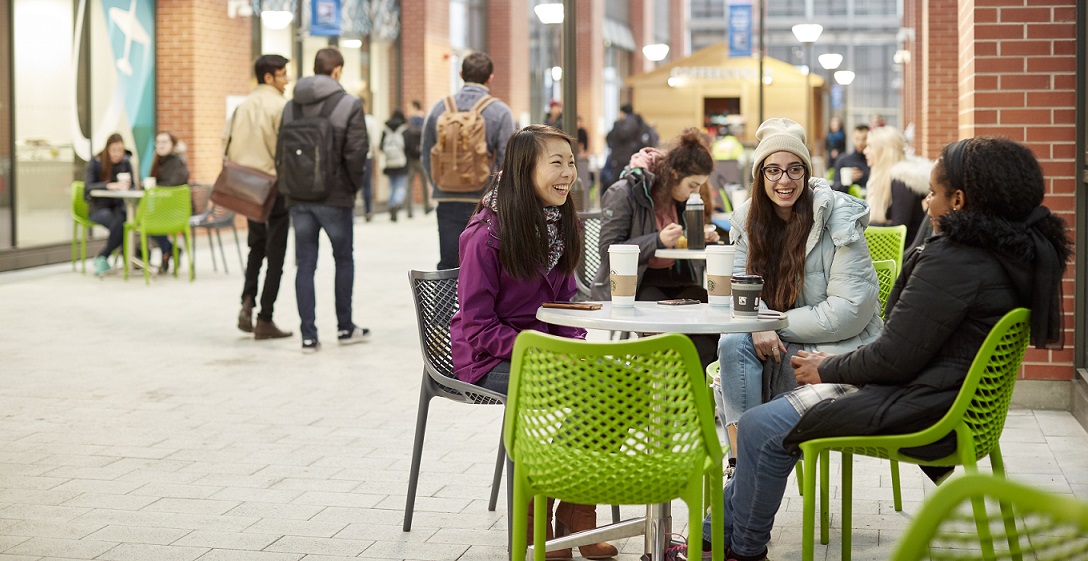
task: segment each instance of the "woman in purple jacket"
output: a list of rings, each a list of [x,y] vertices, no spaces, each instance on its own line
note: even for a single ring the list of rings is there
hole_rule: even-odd
[[[536,319],[536,311],[545,301],[568,301],[577,293],[574,272],[583,250],[576,211],[568,192],[578,175],[572,149],[574,139],[551,126],[533,125],[515,132],[508,142],[501,171],[491,183],[459,240],[460,269],[458,283],[459,310],[451,320],[451,345],[455,372],[459,379],[506,395],[508,388],[514,342],[520,331],[530,329],[565,337],[585,339],[586,330],[552,325]],[[578,531],[596,526],[595,505],[575,505],[563,503],[556,510],[556,522],[560,529]],[[583,558],[599,559],[615,556],[618,551],[608,543],[581,547]],[[547,559],[571,559],[571,549],[548,552]],[[553,535],[550,517],[553,500],[549,500],[548,538]]]

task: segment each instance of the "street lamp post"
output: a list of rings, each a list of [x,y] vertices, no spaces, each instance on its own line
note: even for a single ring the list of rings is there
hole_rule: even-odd
[[[811,70],[812,66],[811,53],[813,44],[817,41],[823,30],[822,24],[797,24],[792,27],[793,32],[798,41],[804,45],[806,57],[806,89],[805,93],[806,105],[806,121],[805,128],[811,132],[812,122]]]

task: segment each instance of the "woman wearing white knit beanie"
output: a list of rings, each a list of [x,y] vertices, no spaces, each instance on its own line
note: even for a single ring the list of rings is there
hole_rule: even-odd
[[[882,326],[878,308],[878,283],[863,234],[870,212],[864,201],[833,191],[823,179],[814,178],[804,129],[796,122],[782,118],[772,118],[763,123],[755,134],[759,142],[754,152],[752,198],[738,207],[731,218],[731,237],[736,249],[734,274],[755,274],[764,277],[762,300],[765,307],[787,313],[790,326],[778,331],[722,335],[719,351],[726,422],[731,444],[735,445],[736,424],[743,412],[797,386],[788,359],[799,349],[841,353],[875,339]]]

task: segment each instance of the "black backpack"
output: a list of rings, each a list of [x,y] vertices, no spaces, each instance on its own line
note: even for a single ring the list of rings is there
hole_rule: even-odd
[[[326,99],[319,114],[315,116],[305,117],[299,104],[292,101],[290,112],[285,111],[284,120],[279,130],[275,162],[279,192],[292,199],[303,201],[322,201],[326,199],[340,171],[337,159],[335,132],[329,118],[346,94],[341,92]]]
[[[403,133],[404,141],[404,153],[411,159],[420,159],[422,154],[421,150],[422,138],[422,126],[409,121],[408,126]]]

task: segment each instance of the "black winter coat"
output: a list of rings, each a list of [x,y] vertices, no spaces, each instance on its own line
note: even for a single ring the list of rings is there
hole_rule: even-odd
[[[1033,259],[1019,251],[1027,234],[992,220],[953,221],[949,230],[928,240],[908,255],[903,272],[888,299],[889,314],[882,333],[877,340],[852,352],[830,357],[818,368],[822,382],[860,385],[859,391],[834,400],[824,400],[806,412],[782,444],[795,453],[800,442],[816,438],[852,435],[898,434],[914,432],[932,425],[947,412],[957,395],[976,353],[991,329],[1004,314],[1017,307],[1030,307],[1034,273]],[[904,453],[928,460],[944,457],[955,451],[955,436],[950,434],[939,443]]]

